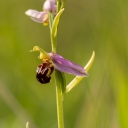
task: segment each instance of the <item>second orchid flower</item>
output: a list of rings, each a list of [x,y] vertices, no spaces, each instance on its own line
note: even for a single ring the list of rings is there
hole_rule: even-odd
[[[36,10],[30,9],[25,12],[26,15],[30,16],[30,18],[36,22],[41,23],[48,24],[49,22],[49,13],[54,13],[52,14],[56,15],[56,4],[55,0],[47,0],[44,2],[43,9],[45,11],[40,11],[40,12]]]

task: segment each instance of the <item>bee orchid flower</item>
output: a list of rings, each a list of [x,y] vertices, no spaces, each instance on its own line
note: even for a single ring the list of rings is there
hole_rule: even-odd
[[[54,69],[58,70],[62,72],[69,73],[67,74],[72,74],[76,76],[80,76],[87,77],[88,75],[88,74],[85,70],[84,68],[79,65],[72,62],[71,61],[64,58],[58,54],[51,52],[52,53],[47,53],[45,52],[37,46],[36,45],[32,51],[40,51],[40,54],[39,59],[42,59],[42,64],[41,64],[37,67],[36,74],[37,72],[36,77],[39,82],[43,84],[48,83],[50,82],[51,78],[51,74],[53,73]],[[45,54],[47,55],[44,55]]]

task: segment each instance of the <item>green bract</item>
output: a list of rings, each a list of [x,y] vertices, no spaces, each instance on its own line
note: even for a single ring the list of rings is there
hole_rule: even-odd
[[[52,36],[52,38],[55,38],[57,34],[57,28],[59,23],[60,17],[64,10],[64,8],[60,10],[54,19],[51,32]]]
[[[57,70],[55,70],[56,83],[62,94],[62,96],[65,92],[66,88],[66,81],[64,73]]]
[[[60,18],[60,17],[64,10],[64,8],[60,10],[54,19],[52,24],[51,31],[51,36],[52,48],[53,52],[56,52],[56,44],[57,46],[56,42],[57,30]]]

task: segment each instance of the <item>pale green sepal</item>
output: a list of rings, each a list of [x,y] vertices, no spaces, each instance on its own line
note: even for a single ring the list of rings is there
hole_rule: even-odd
[[[26,128],[31,128],[29,126],[29,122],[26,123]]]
[[[54,19],[51,31],[52,38],[55,38],[57,34],[57,29],[60,18],[60,17],[64,10],[64,8],[60,10]]]
[[[84,77],[78,76],[77,76],[67,85],[66,89],[66,93],[67,93],[73,89]],[[95,55],[95,53],[94,50],[90,59],[84,68],[86,71],[90,71],[89,70],[91,67],[94,61]]]
[[[37,58],[42,59],[50,59],[50,58],[49,54],[42,49],[38,46],[34,46],[33,50],[30,50],[30,52],[32,52],[39,51],[40,53],[39,57]]]
[[[66,81],[64,73],[57,70],[55,70],[55,75],[56,83],[57,85],[55,86],[59,86],[58,87],[62,92],[62,94],[64,94],[66,89]]]

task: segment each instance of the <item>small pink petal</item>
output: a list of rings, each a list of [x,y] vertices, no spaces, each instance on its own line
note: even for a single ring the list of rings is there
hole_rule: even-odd
[[[30,9],[24,13],[32,18],[31,19],[37,22],[42,23],[47,20],[48,16],[48,13],[46,12],[41,11],[43,12],[39,12],[35,10]],[[46,19],[46,17],[47,17],[47,18]]]

